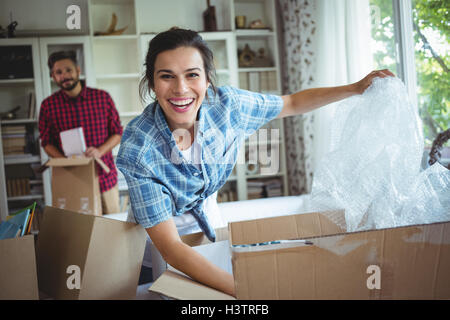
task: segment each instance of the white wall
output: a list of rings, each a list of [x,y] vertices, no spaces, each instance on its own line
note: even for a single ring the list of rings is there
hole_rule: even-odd
[[[18,22],[17,30],[66,30],[66,20],[68,16],[65,11],[69,5],[78,5],[81,10],[81,31],[77,31],[77,34],[81,33],[88,34],[88,17],[87,0],[0,0],[0,25],[5,29],[13,20]],[[12,13],[12,21],[9,14]]]

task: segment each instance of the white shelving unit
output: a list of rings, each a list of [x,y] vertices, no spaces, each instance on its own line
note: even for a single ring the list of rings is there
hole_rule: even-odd
[[[247,45],[256,57],[260,57],[259,50],[263,48],[265,65],[242,65],[236,55],[238,66],[237,70],[240,88],[248,90],[271,94],[281,95],[281,82],[277,35],[277,19],[275,13],[275,2],[271,0],[233,0],[231,5],[232,11],[233,30],[237,49],[241,53]],[[236,165],[238,200],[253,198],[249,193],[249,182],[257,183],[263,181],[276,179],[280,181],[282,186],[282,195],[288,195],[288,183],[287,176],[283,120],[275,119],[262,128],[270,135],[272,129],[278,131],[279,138],[275,140],[261,137],[256,133],[247,141],[243,150],[245,161],[245,165]],[[272,158],[274,153],[279,155],[277,163],[274,167],[261,164],[259,160],[265,149],[271,150],[276,152],[270,152]],[[238,29],[234,21],[237,16],[246,16],[245,28]],[[250,22],[260,19],[266,29],[249,29]],[[250,149],[258,151],[258,165],[254,166],[254,161],[250,161]],[[270,174],[262,174],[263,170],[270,172]]]
[[[281,95],[281,83],[274,0],[211,0],[211,5],[216,6],[217,26],[219,31],[211,32],[203,32],[202,12],[206,9],[206,1],[192,0],[173,0],[169,1],[147,0],[87,0],[89,27],[87,36],[70,35],[62,37],[35,38],[21,41],[34,41],[37,48],[35,61],[41,61],[35,65],[42,76],[25,79],[7,80],[0,80],[0,95],[4,87],[10,88],[9,98],[24,87],[34,88],[38,96],[37,101],[39,106],[42,99],[58,89],[49,76],[47,64],[48,54],[59,49],[70,49],[80,52],[82,73],[82,79],[86,80],[87,85],[105,90],[110,93],[118,110],[123,126],[140,114],[151,99],[142,102],[139,96],[139,84],[144,71],[144,61],[150,39],[158,33],[174,26],[199,31],[214,53],[217,85],[232,85],[240,88]],[[278,170],[269,176],[248,169],[247,158],[245,164],[237,164],[233,172],[223,190],[231,189],[234,193],[233,200],[244,200],[248,198],[248,182],[275,178],[280,180],[283,186],[283,195],[288,195],[283,120],[273,120],[264,129],[278,129],[279,137],[278,141],[268,145],[269,150],[272,144],[279,148],[280,160]],[[256,54],[261,47],[271,63],[261,66],[239,66],[238,50],[242,50],[247,44]],[[247,27],[252,20],[260,19],[267,29],[236,29],[235,17],[239,15],[245,15]],[[106,32],[114,13],[117,17],[116,29],[127,27],[121,35],[94,35],[98,32]],[[258,147],[266,142],[255,140],[253,136],[242,148],[240,157],[245,158],[249,148],[254,145]],[[46,190],[45,203],[51,203],[50,193],[49,172],[43,182]],[[5,167],[4,160],[0,159],[0,170]],[[126,192],[126,184],[122,183],[120,189]],[[118,147],[113,150],[113,155],[117,155]],[[0,191],[4,196],[3,187],[0,183]],[[41,162],[47,158],[43,152]],[[7,199],[0,199],[3,205]]]
[[[30,169],[26,171],[34,172],[28,165],[37,164],[38,166],[46,161],[46,156],[38,142],[37,116],[39,111],[40,102],[43,96],[41,70],[39,60],[39,40],[36,38],[21,38],[19,39],[2,39],[0,42],[0,49],[6,49],[7,47],[20,46],[30,48],[33,76],[26,78],[18,78],[4,79],[0,80],[0,112],[6,112],[18,105],[22,106],[17,113],[17,118],[12,120],[0,120],[0,135],[9,126],[22,126],[26,127],[27,132],[31,132],[35,141],[37,153],[30,155],[16,155],[12,156],[4,155],[3,139],[0,139],[0,220],[4,221],[10,213],[10,209],[15,207],[19,201],[42,200],[46,198],[49,184],[49,176],[44,174],[42,178],[38,183],[43,185],[43,192],[39,194],[34,194],[18,196],[8,196],[7,191],[7,177],[13,171],[22,171],[23,168]],[[34,91],[36,104],[36,116],[32,119],[29,118],[29,93]],[[30,179],[35,178],[30,176]]]

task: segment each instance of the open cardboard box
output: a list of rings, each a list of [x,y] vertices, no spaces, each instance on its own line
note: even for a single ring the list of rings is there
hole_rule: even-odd
[[[102,160],[97,158],[81,157],[72,157],[68,158],[51,158],[45,165],[52,168],[52,206],[87,214],[98,215],[102,216],[102,210],[98,177],[95,166],[97,162],[104,171],[109,172],[111,171]]]
[[[450,299],[450,222],[445,222],[357,232],[347,232],[335,224],[322,213],[318,212],[228,223],[228,237],[222,234],[218,237],[218,241],[229,239],[231,245],[222,250],[222,255],[230,255],[235,283],[236,299],[267,299],[272,300],[281,299]],[[168,270],[148,289],[176,299],[220,299],[233,298],[196,282],[185,276],[172,270]],[[182,238],[189,245],[200,245],[201,234]],[[283,243],[246,246],[241,245],[268,243],[280,240],[304,240],[302,241],[287,241]],[[344,211],[332,213],[344,215]]]
[[[6,239],[0,240],[0,300],[13,300],[17,299],[24,300],[39,300],[39,295],[36,262],[35,245],[34,235],[27,235],[22,237]]]
[[[37,241],[37,272],[40,292],[53,299],[77,299],[81,300],[100,299],[134,299],[141,269],[147,235],[143,227],[134,223],[120,221],[51,207],[45,207],[43,219]]]

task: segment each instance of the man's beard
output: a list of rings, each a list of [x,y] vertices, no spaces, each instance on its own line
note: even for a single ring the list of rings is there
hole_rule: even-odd
[[[77,79],[72,79],[68,81],[74,81],[73,82],[73,84],[71,86],[67,87],[64,86],[64,82],[66,82],[67,80],[58,84],[58,86],[62,89],[66,91],[70,91],[75,88],[78,84],[80,80],[78,79],[80,78],[75,78]]]

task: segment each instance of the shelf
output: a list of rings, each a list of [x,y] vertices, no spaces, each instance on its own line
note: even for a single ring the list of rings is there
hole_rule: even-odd
[[[4,156],[4,164],[7,165],[23,164],[34,163],[39,163],[42,161],[41,160],[40,156],[23,157],[11,156]]]
[[[8,197],[7,200],[10,201],[24,201],[29,200],[42,199],[45,197],[41,194],[36,194],[38,195],[29,195],[13,197]]]
[[[2,120],[1,119],[0,124],[4,125],[13,124],[19,124],[34,123],[38,123],[38,120],[36,119],[13,119],[11,120]]]
[[[1,79],[0,81],[0,85],[12,85],[27,84],[31,84],[34,82],[34,78],[24,78],[22,79]]]
[[[236,36],[239,37],[248,37],[248,36],[252,37],[256,36],[258,37],[269,36],[273,36],[274,34],[274,32],[272,30],[268,29],[236,29]]]

